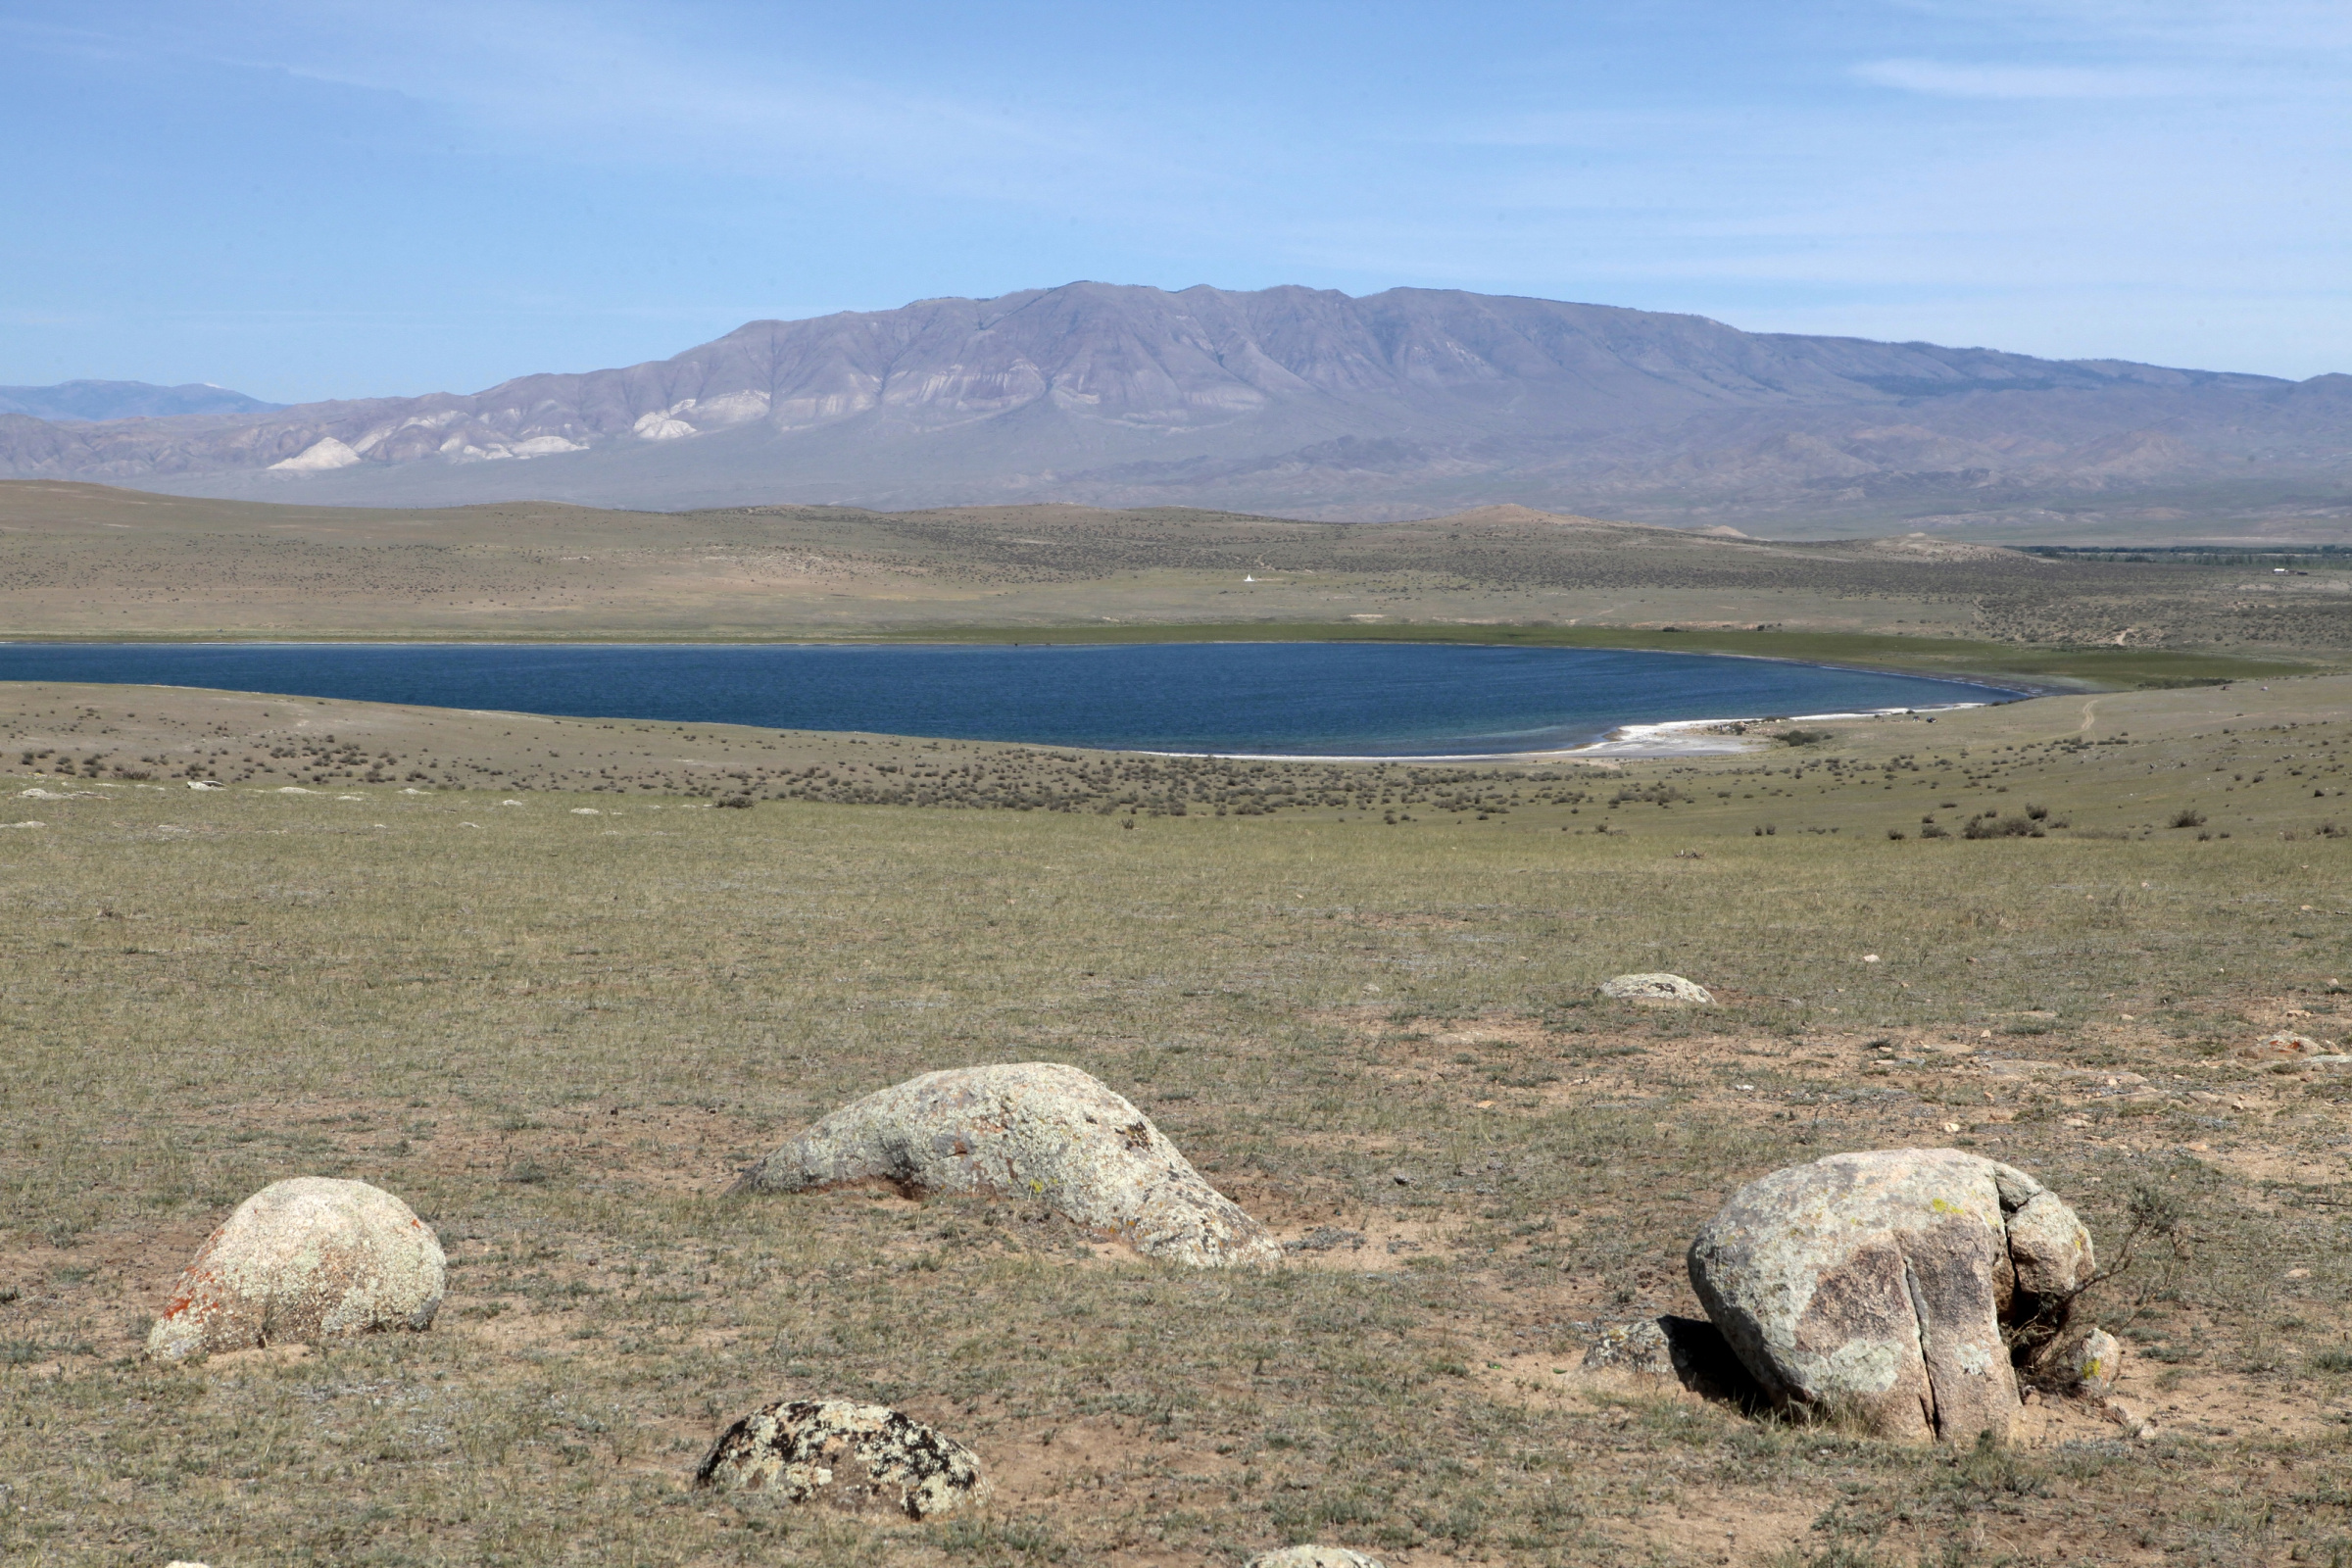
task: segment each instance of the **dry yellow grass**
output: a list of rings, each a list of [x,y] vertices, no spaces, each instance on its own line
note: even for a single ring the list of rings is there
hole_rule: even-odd
[[[1753,758],[1574,771],[1586,803],[1539,804],[1535,780],[1485,768],[1401,814],[1296,802],[1274,816],[937,809],[776,800],[730,811],[679,794],[430,790],[335,778],[287,795],[272,775],[219,792],[18,765],[0,830],[17,914],[0,944],[0,1553],[21,1561],[1223,1563],[1289,1539],[1342,1540],[1401,1563],[2317,1561],[2345,1552],[2347,1077],[2247,1066],[2230,1048],[2281,1024],[2339,1038],[2352,840],[2321,836],[2352,736],[2337,684],[2043,701],[1926,725],[1890,721]],[[2151,1444],[2063,1408],[2005,1453],[1912,1451],[1766,1422],[1578,1369],[1588,1324],[1692,1307],[1679,1259],[1691,1228],[1741,1179],[1837,1149],[1959,1141],[2034,1170],[2113,1243],[2140,1187],[2185,1207],[2186,1245],[2116,1282],[2096,1309],[2133,1345],[2124,1390],[2159,1412]],[[1305,1250],[1278,1274],[1196,1274],[1110,1254],[1016,1204],[718,1198],[738,1164],[844,1099],[931,1067],[1018,1058],[1073,1061],[1139,1102],[1216,1184]],[[439,1229],[455,1264],[449,1307],[431,1334],[160,1369],[134,1353],[170,1277],[232,1202],[295,1172],[362,1177],[400,1193]],[[684,1485],[718,1428],[757,1403],[801,1393],[895,1402],[973,1446],[1000,1478],[1000,1503],[979,1522],[888,1526],[739,1508]],[[1597,1004],[1599,978],[1656,967],[1702,978],[1724,1005],[1669,1014]],[[1971,813],[2035,802],[2076,824],[2040,837],[1958,838]],[[441,714],[443,757],[499,765],[510,723]],[[69,692],[21,693],[10,758]],[[767,737],[845,766],[862,754],[846,738]],[[1954,826],[1945,842],[1885,836],[1927,813]],[[2157,825],[2192,799],[2214,819],[2204,830]],[[161,711],[164,693],[116,693],[125,711]]]
[[[1332,524],[1177,509],[1118,511],[1046,505],[880,514],[847,508],[770,507],[669,514],[522,503],[431,510],[276,506],[164,496],[84,484],[0,481],[0,582],[10,636],[94,638],[779,639],[1008,628],[1312,624],[1315,634],[1433,625],[1639,628],[1942,639],[2336,657],[2352,642],[2352,573],[2331,566],[2284,576],[2242,564],[2035,561],[2008,551],[1915,540],[1810,544],[1736,540],[1500,507],[1405,523]],[[1791,645],[1792,657],[1842,657]]]

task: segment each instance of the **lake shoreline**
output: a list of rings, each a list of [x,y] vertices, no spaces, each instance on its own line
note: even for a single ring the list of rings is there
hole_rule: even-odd
[[[1906,634],[1566,625],[1544,622],[1403,622],[1382,625],[1313,621],[1202,622],[1019,626],[956,624],[767,635],[700,631],[692,635],[607,631],[551,635],[418,633],[251,636],[204,632],[0,635],[0,647],[389,647],[514,648],[977,647],[1275,644],[1443,645],[1520,648],[1548,647],[1757,659],[1857,672],[1948,680],[1990,687],[2025,697],[2170,688],[2326,673],[2335,665],[2301,660],[2263,659],[2200,649],[2127,648],[2110,645],[2039,647]]]
[[[953,644],[656,645],[290,643],[0,645],[0,673],[26,678],[381,702],[451,710],[896,735],[916,738],[1267,761],[1516,762],[1734,753],[1754,749],[1737,713],[1848,715],[1915,712],[2017,699],[2015,688],[1749,654],[1353,642],[1020,646]]]

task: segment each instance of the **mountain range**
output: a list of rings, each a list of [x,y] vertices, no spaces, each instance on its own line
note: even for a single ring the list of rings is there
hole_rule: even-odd
[[[199,415],[259,415],[282,408],[217,385],[202,383],[163,386],[139,381],[75,380],[44,386],[0,386],[0,415],[20,415],[50,421],[99,421]]]
[[[1179,291],[1083,282],[986,299],[930,299],[890,311],[754,322],[669,359],[603,371],[531,374],[480,391],[79,422],[0,412],[0,476],[89,479],[188,494],[344,504],[436,504],[534,498],[663,510],[783,502],[846,503],[885,509],[1053,500],[1106,506],[1188,505],[1329,519],[1393,519],[1497,502],[1684,525],[1725,524],[1785,536],[1947,527],[1982,533],[2334,536],[2352,527],[2352,374],[2294,380],[2108,361],[2054,361],[1984,349],[1743,331],[1700,317],[1444,290],[1396,289],[1361,298],[1300,287]]]

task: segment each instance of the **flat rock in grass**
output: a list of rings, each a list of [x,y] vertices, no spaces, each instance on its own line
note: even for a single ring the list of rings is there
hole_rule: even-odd
[[[1715,999],[1705,988],[1681,976],[1668,973],[1622,974],[1603,982],[1599,989],[1603,996],[1613,1000],[1658,1004],[1711,1004]]]
[[[2060,1331],[2071,1298],[2094,1273],[2091,1240],[2071,1208],[2030,1176],[2010,1166],[1954,1150],[1900,1150],[1837,1155],[1773,1173],[1739,1190],[1698,1234],[1688,1253],[1690,1279],[1711,1319],[1769,1397],[1783,1406],[1854,1421],[1885,1438],[1968,1443],[1984,1432],[2005,1440],[2021,1399],[2004,1328],[2033,1322],[2044,1336]]]
[[[1247,1568],[1386,1568],[1380,1560],[1348,1548],[1315,1544],[1301,1544],[1256,1554],[1249,1559]]]
[[[446,1258],[435,1235],[401,1200],[364,1182],[305,1177],[275,1182],[245,1200],[204,1244],[173,1287],[170,1301],[150,1332],[146,1351],[160,1361],[292,1343],[310,1344],[376,1331],[428,1329],[443,1298]]]
[[[880,1511],[922,1520],[985,1502],[992,1491],[972,1450],[928,1426],[885,1406],[830,1399],[782,1401],[760,1409],[729,1426],[696,1472],[695,1486],[735,1493],[762,1494],[791,1504],[818,1503],[848,1511]]]
[[[2310,1037],[2289,1031],[2279,1031],[2239,1048],[2236,1054],[2241,1059],[2274,1061],[2312,1057],[2322,1054],[2326,1048],[2318,1041]]]
[[[798,1193],[878,1182],[907,1194],[982,1194],[1037,1200],[1095,1235],[1124,1243],[1147,1256],[1200,1266],[1277,1263],[1282,1250],[1260,1224],[1210,1186],[1137,1107],[1077,1067],[1024,1062],[940,1071],[883,1090],[828,1115],[743,1174],[730,1191]]]

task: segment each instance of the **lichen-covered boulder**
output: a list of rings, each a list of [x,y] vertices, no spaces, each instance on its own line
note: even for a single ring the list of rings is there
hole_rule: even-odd
[[[1200,1266],[1277,1263],[1282,1250],[1260,1224],[1212,1188],[1137,1107],[1077,1067],[1025,1062],[933,1072],[864,1098],[824,1117],[743,1174],[731,1192],[808,1192],[868,1182],[886,1183],[906,1194],[986,1194],[1036,1199],[1091,1233],[1123,1242],[1145,1255]]]
[[[146,1344],[148,1354],[162,1360],[287,1343],[307,1343],[390,1329],[428,1329],[444,1295],[447,1260],[435,1235],[401,1200],[364,1182],[307,1177],[275,1182],[245,1200],[206,1242],[179,1278]]]
[[[885,1406],[830,1399],[782,1401],[759,1410],[728,1427],[695,1474],[697,1487],[768,1494],[794,1505],[814,1502],[852,1511],[877,1509],[919,1520],[985,1502],[992,1490],[973,1451],[932,1428]]]
[[[1616,976],[1602,983],[1600,993],[1609,999],[1648,1004],[1711,1004],[1715,999],[1705,988],[1681,976],[1669,973],[1639,973]]]
[[[2093,1275],[2092,1244],[2079,1219],[2056,1196],[2014,1167],[1954,1150],[1901,1150],[1843,1154],[1778,1171],[1740,1189],[1691,1243],[1688,1266],[1698,1297],[1738,1356],[1777,1403],[1857,1421],[1883,1437],[1966,1443],[1984,1431],[2004,1440],[2021,1401],[2004,1326],[2033,1323],[2043,1339],[2060,1329],[2072,1296]]]
[[[1386,1568],[1380,1560],[1348,1548],[1316,1544],[1301,1544],[1256,1554],[1248,1560],[1247,1568]]]

